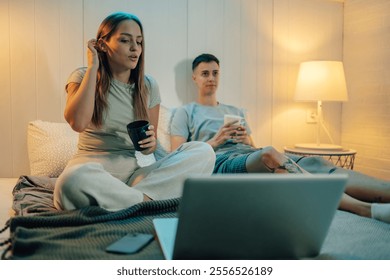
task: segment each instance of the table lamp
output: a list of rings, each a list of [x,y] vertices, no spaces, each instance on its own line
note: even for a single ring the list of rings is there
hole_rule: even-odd
[[[341,146],[335,144],[329,132],[324,123],[322,113],[322,102],[333,101],[347,101],[348,97],[343,64],[341,61],[307,61],[300,64],[299,74],[298,75],[294,99],[297,101],[317,101],[317,139],[316,143],[306,143],[296,144],[295,147],[299,148],[317,150],[342,150]],[[332,143],[330,144],[320,143],[320,131],[322,127]]]

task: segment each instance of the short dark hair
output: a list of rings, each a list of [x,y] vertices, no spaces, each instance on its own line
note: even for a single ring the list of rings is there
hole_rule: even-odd
[[[219,66],[219,61],[217,57],[211,54],[210,54],[205,53],[198,56],[193,60],[192,65],[192,70],[194,71],[197,66],[201,63],[204,62],[208,63],[213,61],[217,63]]]

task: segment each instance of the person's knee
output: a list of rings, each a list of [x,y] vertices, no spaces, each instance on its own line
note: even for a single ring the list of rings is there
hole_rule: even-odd
[[[65,169],[63,173],[59,177],[56,182],[55,186],[54,195],[54,204],[57,209],[62,209],[69,210],[79,208],[85,204],[89,206],[90,202],[87,197],[83,193],[83,186],[87,186],[89,181],[91,180],[89,176],[93,170],[102,169],[101,165],[97,163],[90,163],[84,164],[75,165]]]
[[[266,146],[268,147],[264,147],[259,154],[259,158],[263,163],[267,163],[271,165],[274,168],[278,167],[283,164],[286,160],[284,156],[272,146]]]
[[[212,147],[208,144],[204,142],[198,141],[192,141],[190,142],[185,143],[180,147],[184,150],[191,152],[191,156],[195,163],[196,162],[202,162],[208,169],[213,170],[215,164],[216,158],[215,152],[214,151]]]
[[[248,172],[274,172],[281,166],[285,163],[286,159],[284,155],[279,152],[272,146],[267,146],[253,153],[249,156],[247,160],[246,167]]]
[[[193,142],[188,142],[183,144],[183,149],[186,150],[190,150],[200,155],[202,155],[202,157],[207,157],[205,158],[215,160],[215,153],[212,147],[208,144],[204,142],[196,141],[191,141]]]
[[[302,158],[299,162],[299,165],[307,171],[311,173],[329,173],[329,170],[335,167],[332,163],[325,159],[321,157],[304,157],[306,158]]]
[[[263,154],[268,156],[275,157],[283,155],[272,146],[267,146],[263,148],[262,149]]]

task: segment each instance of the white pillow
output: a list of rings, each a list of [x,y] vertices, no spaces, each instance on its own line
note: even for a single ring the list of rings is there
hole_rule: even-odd
[[[35,120],[28,124],[27,136],[28,154],[30,166],[30,174],[36,176],[58,177],[61,173],[70,159],[77,152],[78,133],[71,129],[68,123],[56,123],[39,120]]]
[[[170,126],[173,114],[174,109],[171,109],[163,105],[160,105],[159,120],[159,122],[157,132],[158,139],[161,145],[165,150],[166,152],[170,152],[171,148],[170,137]]]

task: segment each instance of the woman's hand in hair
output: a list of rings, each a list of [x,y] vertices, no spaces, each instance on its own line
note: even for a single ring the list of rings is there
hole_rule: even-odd
[[[139,142],[141,148],[145,148],[146,149],[140,152],[145,155],[153,153],[156,150],[157,146],[156,133],[155,135],[154,126],[150,124],[148,132],[147,130],[146,133],[149,136]]]
[[[87,46],[88,47],[87,49],[88,67],[98,69],[99,65],[98,51],[97,50],[98,48],[97,41],[96,39],[92,39],[88,41]]]

